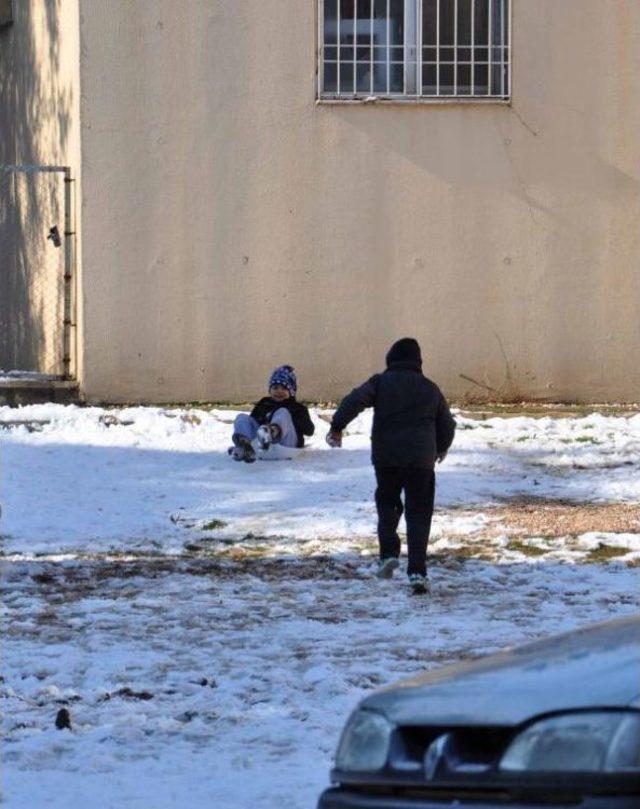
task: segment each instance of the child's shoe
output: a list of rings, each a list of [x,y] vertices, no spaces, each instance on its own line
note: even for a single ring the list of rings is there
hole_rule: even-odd
[[[430,588],[428,578],[420,574],[410,574],[408,578],[412,594],[417,595],[423,595],[429,593]]]
[[[257,437],[259,445],[262,450],[268,450],[272,444],[277,444],[281,440],[282,432],[280,426],[276,424],[266,424],[259,427],[257,431]]]
[[[387,557],[379,560],[376,574],[379,579],[391,579],[394,571],[399,567],[399,560],[395,557]]]
[[[228,452],[235,461],[243,461],[247,463],[253,463],[256,459],[256,454],[250,440],[246,437],[234,434],[232,438],[234,445],[233,447],[229,448]]]

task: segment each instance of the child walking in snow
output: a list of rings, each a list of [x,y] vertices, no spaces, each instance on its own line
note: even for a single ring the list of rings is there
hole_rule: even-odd
[[[345,397],[333,417],[327,439],[331,446],[341,446],[343,429],[364,409],[373,406],[372,456],[377,482],[375,497],[378,515],[378,532],[380,555],[377,576],[389,579],[399,565],[400,545],[397,528],[404,510],[407,530],[409,584],[414,593],[420,594],[428,592],[426,553],[433,511],[435,487],[434,464],[443,460],[453,440],[456,425],[443,395],[435,383],[423,376],[420,346],[413,338],[403,338],[392,345],[386,356],[386,371],[372,377]],[[404,509],[401,496],[404,490]]]
[[[250,463],[256,460],[256,446],[266,454],[274,445],[292,449],[304,447],[304,436],[313,436],[314,428],[307,407],[296,400],[297,382],[293,367],[284,365],[276,368],[271,374],[268,385],[269,395],[259,400],[249,415],[242,413],[237,416],[234,422],[233,445],[228,452],[235,460]]]

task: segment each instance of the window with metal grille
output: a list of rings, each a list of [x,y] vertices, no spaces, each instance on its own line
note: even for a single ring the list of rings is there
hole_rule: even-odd
[[[454,100],[493,101],[508,100],[510,96],[510,0],[319,0],[319,48],[318,97],[327,100],[368,100],[376,98],[394,100]]]
[[[13,21],[13,0],[0,0],[0,28],[10,25]]]

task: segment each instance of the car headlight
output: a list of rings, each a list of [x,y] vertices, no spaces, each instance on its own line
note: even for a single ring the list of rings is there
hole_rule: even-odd
[[[593,711],[560,715],[535,722],[518,735],[512,742],[500,762],[500,770],[515,772],[551,772],[628,773],[640,772],[640,712]]]
[[[395,727],[381,715],[371,711],[361,709],[354,712],[343,732],[336,756],[336,768],[346,772],[373,772],[382,768],[387,760],[391,736]]]

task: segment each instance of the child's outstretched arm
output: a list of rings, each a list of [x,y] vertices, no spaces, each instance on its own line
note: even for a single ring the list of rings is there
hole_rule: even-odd
[[[333,446],[341,446],[342,432],[346,426],[366,408],[375,405],[378,375],[374,375],[362,385],[352,390],[341,402],[332,419],[329,434],[327,438],[328,443]]]
[[[436,427],[436,437],[437,459],[439,463],[444,459],[453,441],[456,427],[456,423],[450,412],[447,402],[440,391],[440,400],[438,404],[435,423]]]

